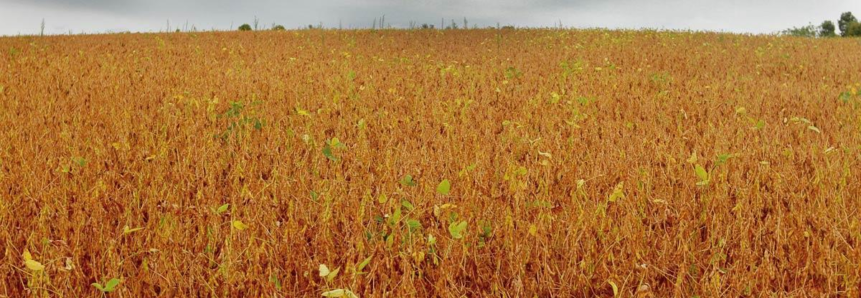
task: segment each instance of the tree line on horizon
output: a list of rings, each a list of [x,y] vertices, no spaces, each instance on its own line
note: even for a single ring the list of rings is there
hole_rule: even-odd
[[[827,38],[834,37],[861,37],[861,22],[850,12],[843,12],[836,24],[830,20],[825,20],[819,26],[811,24],[806,26],[789,28],[780,32],[780,34],[785,35],[801,37],[823,37]],[[450,25],[446,26],[444,18],[439,28],[450,29],[469,29],[468,22],[465,17],[463,23],[463,27],[459,27],[457,23],[452,19]],[[240,25],[237,29],[240,31],[258,31],[259,19],[255,18],[253,27],[247,23]],[[419,25],[414,22],[410,22],[410,29],[436,29],[435,25],[426,23]],[[285,30],[286,28],[282,25],[272,24],[271,30]],[[381,29],[385,28],[385,15],[380,19],[379,28]],[[322,28],[322,23],[316,27],[313,25],[308,25],[308,29]],[[372,29],[378,29],[377,19],[375,18],[373,24]],[[513,26],[504,26],[503,29],[513,29]],[[473,28],[478,28],[474,24]],[[836,32],[839,28],[839,34]]]
[[[782,34],[786,35],[802,37],[823,37],[827,38],[834,37],[861,37],[861,22],[850,12],[843,12],[837,22],[837,26],[830,20],[825,20],[818,26],[811,24],[806,26],[790,28],[781,32]],[[839,28],[839,34],[836,32]]]
[[[440,27],[436,27],[434,24],[424,23],[420,25],[416,22],[410,21],[408,29],[469,29],[469,21],[464,16],[462,28],[453,18],[449,25],[445,25],[446,19],[441,19]],[[392,25],[385,22],[385,14],[379,20],[379,24],[377,18],[374,18],[372,26],[370,28],[373,30],[380,29],[393,28]],[[259,21],[255,15],[254,22],[254,26],[247,23],[240,25],[237,29],[240,31],[257,31]],[[273,24],[269,30],[278,31],[287,29],[282,25]],[[307,29],[323,29],[323,25],[322,22],[318,25],[308,24]],[[515,27],[511,25],[507,25],[500,27],[498,23],[496,29],[514,29]],[[473,24],[472,29],[478,29],[479,25]],[[341,24],[339,24],[338,29],[342,28]],[[491,29],[495,27],[488,26],[487,28]],[[259,29],[266,30],[265,28],[261,28]]]

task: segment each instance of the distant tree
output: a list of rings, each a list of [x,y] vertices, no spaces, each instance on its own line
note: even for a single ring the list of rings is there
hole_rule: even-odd
[[[252,29],[250,25],[248,24],[243,24],[237,29],[240,31],[251,31]]]
[[[832,37],[836,36],[835,30],[835,26],[833,22],[829,20],[825,20],[820,26],[819,29],[819,36],[822,37]]]
[[[283,31],[287,29],[282,25],[276,25],[274,26],[273,26],[272,30],[275,31]]]
[[[838,28],[839,28],[841,32],[841,36],[848,36],[849,25],[852,23],[859,22],[851,12],[845,12],[843,13],[842,13],[840,18],[838,21]]]
[[[810,24],[811,25],[799,27],[795,27],[785,30],[780,33],[791,36],[800,37],[816,37],[819,30],[814,25]]]
[[[851,22],[847,27],[847,32],[846,36],[849,37],[861,37],[861,23],[857,22]]]

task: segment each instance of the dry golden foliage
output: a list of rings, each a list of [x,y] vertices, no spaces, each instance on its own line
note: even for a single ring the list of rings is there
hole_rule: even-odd
[[[0,244],[5,252],[0,263],[0,296],[98,296],[101,292],[128,297],[180,296],[255,297],[346,296],[371,297],[441,296],[446,297],[662,297],[859,296],[861,284],[861,93],[861,44],[853,39],[811,39],[707,33],[581,30],[343,31],[311,30],[304,31],[149,34],[0,38]]]

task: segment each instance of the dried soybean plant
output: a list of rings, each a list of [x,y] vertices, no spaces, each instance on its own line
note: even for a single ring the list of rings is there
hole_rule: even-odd
[[[4,252],[0,266],[0,296],[150,296],[401,297],[405,296],[482,297],[621,297],[858,296],[861,285],[861,202],[861,55],[855,41],[663,31],[519,30],[312,30],[242,33],[135,34],[0,38],[0,239]]]

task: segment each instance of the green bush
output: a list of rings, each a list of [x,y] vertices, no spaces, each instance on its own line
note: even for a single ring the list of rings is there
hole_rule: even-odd
[[[252,29],[250,25],[248,24],[243,24],[237,29],[240,31],[251,31]]]

